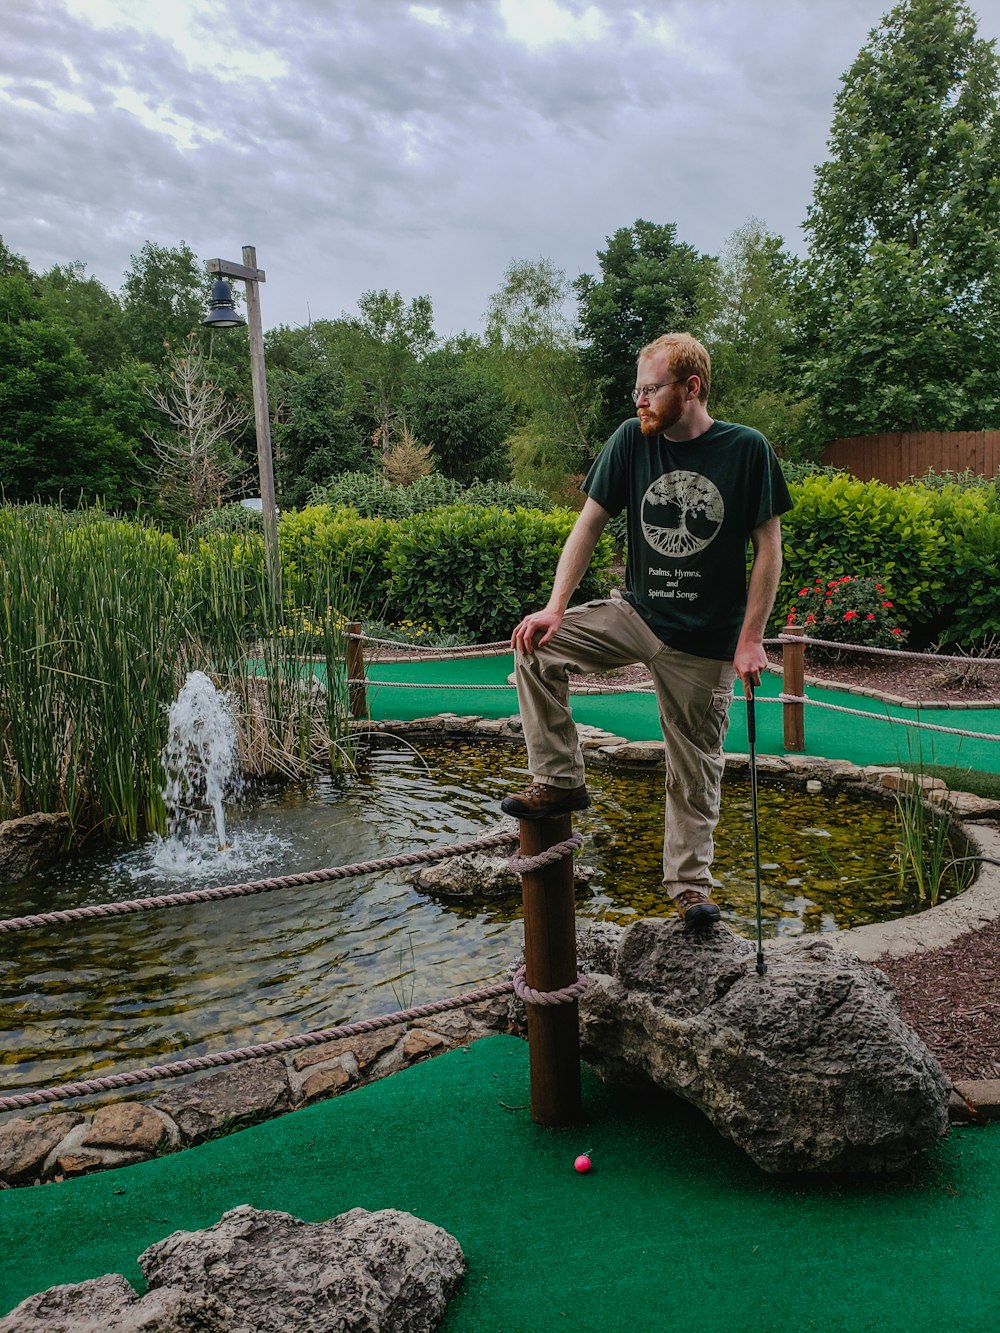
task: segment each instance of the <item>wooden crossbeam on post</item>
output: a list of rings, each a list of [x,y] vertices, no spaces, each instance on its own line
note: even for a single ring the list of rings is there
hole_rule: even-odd
[[[805,645],[801,642],[790,642],[787,637],[782,646],[783,680],[783,693],[802,698],[804,691],[804,657]],[[804,704],[785,702],[783,706],[783,742],[785,750],[802,753],[805,749],[804,720]],[[784,628],[783,635],[798,639],[804,638],[804,628],[796,626]]]
[[[568,854],[553,864],[522,874],[526,986],[541,992],[557,991],[577,981],[577,967],[573,858]],[[556,1005],[526,1004],[528,1029],[531,1115],[536,1124],[554,1127],[577,1123],[582,1117],[578,1002],[574,1000]],[[533,857],[572,836],[572,816],[562,815],[550,819],[520,821],[520,856]]]
[[[346,665],[348,680],[348,696],[350,716],[354,718],[365,718],[368,714],[367,698],[365,680],[365,665],[361,622],[349,622],[346,658]]]

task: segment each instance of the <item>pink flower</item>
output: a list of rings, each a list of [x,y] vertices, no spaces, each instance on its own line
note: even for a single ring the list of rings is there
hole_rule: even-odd
[[[891,608],[894,604],[890,601],[885,601],[881,604],[883,608]]]
[[[891,632],[894,635],[898,636],[901,632],[899,628],[893,628]]]
[[[847,622],[851,620],[857,616],[857,612],[853,611],[848,611],[844,614],[844,618]]]
[[[871,621],[875,619],[874,613],[868,613],[867,616],[867,620]]]
[[[815,618],[812,614],[808,614],[806,618],[806,623],[813,623]]]

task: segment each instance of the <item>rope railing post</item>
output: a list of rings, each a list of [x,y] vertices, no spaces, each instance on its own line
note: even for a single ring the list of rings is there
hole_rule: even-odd
[[[349,622],[348,630],[347,653],[346,665],[347,669],[349,698],[349,709],[351,717],[358,719],[367,717],[368,710],[365,681],[365,664],[361,622]]]
[[[522,873],[525,961],[525,984],[538,992],[553,992],[577,983],[577,969],[573,858],[569,853],[554,863]],[[578,1001],[550,1005],[526,1003],[529,1052],[530,1102],[532,1119],[540,1125],[556,1127],[577,1123],[582,1117]],[[572,836],[572,818],[569,814],[541,820],[520,820],[520,856],[534,857]]]
[[[783,672],[783,694],[801,699],[804,694],[804,642],[795,642],[791,640],[804,638],[804,628],[790,625],[783,632],[782,656]],[[801,752],[805,751],[804,706],[801,702],[785,702],[783,706],[783,744],[786,751]]]

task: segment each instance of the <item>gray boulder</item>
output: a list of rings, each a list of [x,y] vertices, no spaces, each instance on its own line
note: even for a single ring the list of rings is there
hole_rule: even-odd
[[[409,874],[408,878],[416,887],[437,897],[453,898],[507,897],[521,892],[521,875],[510,866],[508,857],[473,853],[467,853],[430,865],[418,868]],[[590,868],[574,862],[574,882],[577,891],[588,887],[592,872]]]
[[[722,924],[703,932],[687,932],[679,922],[646,918],[624,929],[603,923],[580,939],[581,969],[590,973],[590,985],[579,1004],[584,1057],[607,1081],[650,1082],[690,1101],[763,1169],[770,1172],[883,1172],[899,1169],[946,1131],[949,1086],[932,1054],[902,1018],[885,975],[818,937],[768,951],[766,975],[756,975],[754,947]]]
[[[23,1302],[4,1319],[0,1320],[0,1333],[233,1333],[234,1327],[225,1306],[214,1297],[166,1288],[148,1294],[140,1300],[126,1279],[119,1275],[105,1275],[100,1278],[78,1284],[56,1286]]]
[[[217,1296],[233,1311],[232,1329],[252,1328],[257,1333],[378,1333],[432,1333],[442,1320],[447,1302],[464,1276],[465,1259],[457,1241],[439,1227],[394,1209],[370,1213],[358,1207],[325,1223],[309,1224],[283,1212],[259,1211],[246,1205],[228,1211],[212,1229],[194,1233],[176,1232],[140,1255],[139,1264],[151,1287],[170,1287]]]
[[[138,1259],[150,1290],[140,1299],[124,1278],[114,1274],[80,1284],[54,1287],[19,1304],[0,1324],[0,1333],[432,1333],[440,1326],[448,1301],[464,1276],[465,1260],[457,1241],[439,1227],[393,1209],[370,1213],[358,1208],[320,1224],[308,1224],[286,1213],[260,1210],[244,1205],[227,1212],[214,1227],[198,1232],[177,1232],[146,1250]]]

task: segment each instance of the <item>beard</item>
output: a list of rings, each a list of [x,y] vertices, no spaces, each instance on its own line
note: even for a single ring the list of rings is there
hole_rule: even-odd
[[[651,404],[638,413],[641,432],[647,438],[663,432],[677,423],[684,414],[684,400],[677,401],[679,396],[675,395],[665,401],[663,406],[658,408]]]

